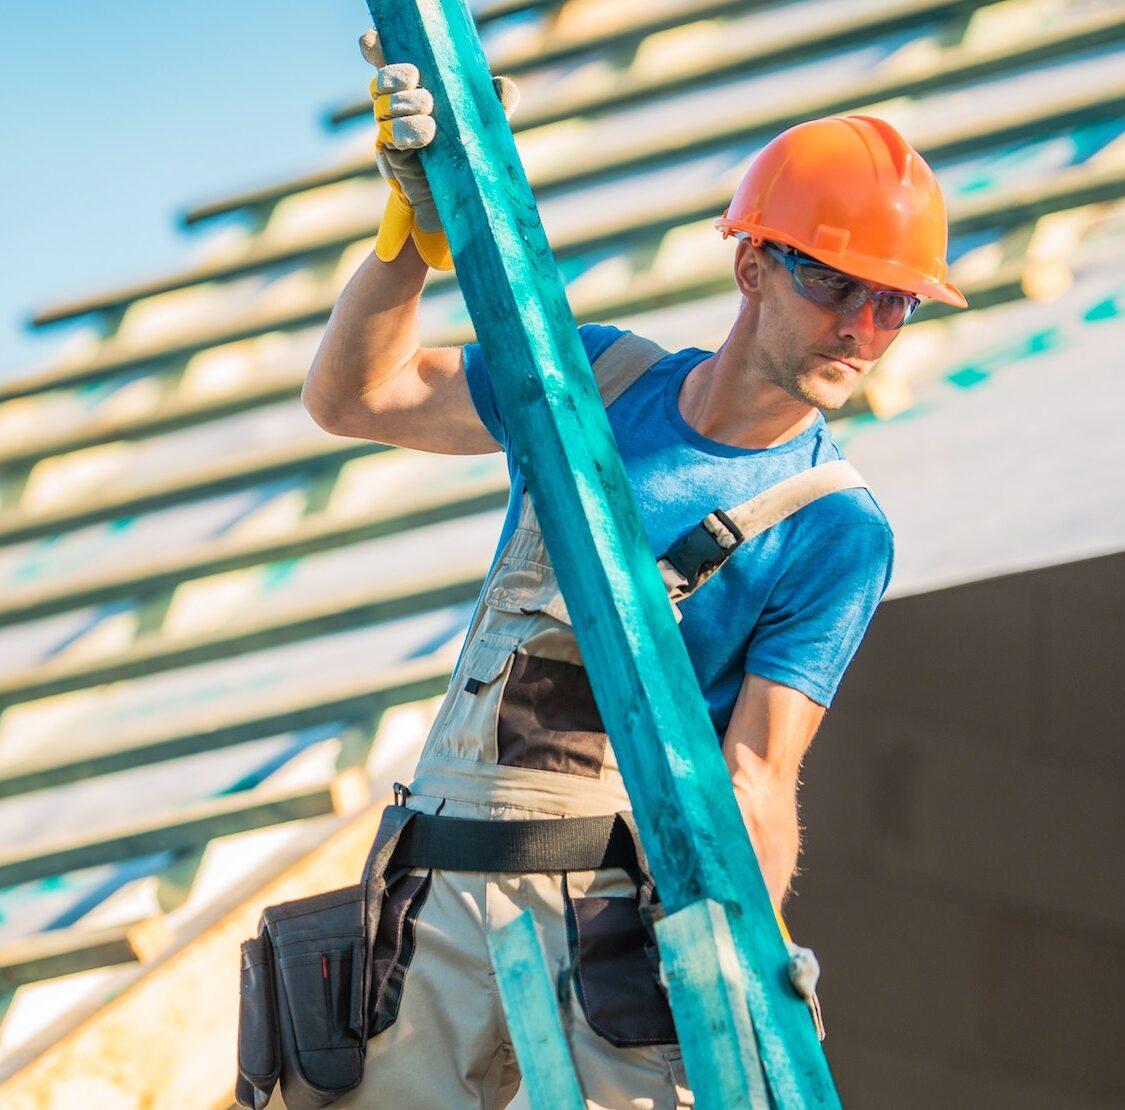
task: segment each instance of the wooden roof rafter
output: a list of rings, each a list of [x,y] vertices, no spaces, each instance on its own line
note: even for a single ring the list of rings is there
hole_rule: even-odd
[[[718,62],[701,57],[697,69],[665,74],[660,72],[624,82],[619,90],[561,99],[528,112],[526,105],[512,120],[516,133],[575,116],[600,115],[690,84],[693,79],[713,81],[745,71],[749,67],[776,64],[818,49],[843,46],[873,34],[887,32],[917,20],[970,10],[985,4],[988,0],[898,0],[888,7],[826,24],[813,34],[798,29],[787,39],[752,46]],[[338,249],[363,236],[376,234],[375,212],[369,224],[316,242],[251,247],[242,258],[204,263],[172,274],[53,304],[34,313],[29,323],[40,328],[92,312],[121,308],[131,301],[199,283],[239,276],[267,266],[289,262],[314,254]]]
[[[979,46],[958,46],[947,48],[931,67],[920,67],[916,73],[893,74],[862,83],[830,100],[811,101],[775,118],[786,123],[762,121],[754,129],[788,126],[805,118],[845,109],[857,103],[881,101],[896,96],[913,94],[968,81],[1114,40],[1122,34],[1124,18],[1118,10],[1093,14],[1061,32],[1049,29],[1014,46],[1001,42],[987,49]],[[230,197],[193,210],[192,217],[198,221],[250,207],[273,203],[294,193],[359,176],[375,176],[373,160],[364,158]],[[581,166],[573,175],[568,171],[532,181],[537,192],[581,180],[598,173],[625,169],[623,164]],[[669,149],[663,146],[649,157],[632,164],[661,161],[668,157]]]
[[[440,696],[447,690],[453,661],[441,652],[384,668],[362,680],[336,681],[332,676],[297,690],[274,691],[236,710],[212,708],[175,721],[115,732],[111,737],[78,736],[65,750],[42,752],[30,758],[0,764],[0,799],[63,785],[98,776],[245,743],[284,733],[341,721],[366,720],[389,708]]]
[[[186,635],[155,634],[115,653],[72,661],[65,656],[0,678],[0,708],[110,682],[123,681],[278,646],[318,636],[416,615],[435,609],[476,600],[488,568],[487,562],[473,561],[442,572],[358,590],[342,596],[276,605],[267,615],[228,619],[219,626]]]
[[[90,867],[119,862],[160,851],[191,849],[212,839],[292,821],[344,812],[349,800],[334,781],[319,786],[285,791],[256,790],[223,796],[177,810],[160,818],[124,823],[84,836],[41,842],[19,849],[0,852],[0,888]]]
[[[854,109],[894,97],[923,94],[1100,45],[1125,33],[1125,13],[1096,13],[1065,32],[1046,32],[1013,48],[1001,45],[989,50],[965,47],[950,48],[933,64],[910,73],[884,75],[826,94],[820,88],[809,92],[807,99],[702,134],[698,121],[692,121],[689,135],[674,130],[633,148],[618,148],[607,157],[599,154],[569,160],[566,166],[539,175],[533,183],[541,193],[663,163],[689,152],[702,153],[733,142],[773,133],[813,116]],[[326,303],[298,313],[267,313],[239,327],[175,342],[115,350],[110,342],[108,349],[80,364],[58,367],[0,385],[0,401],[31,394],[62,385],[102,378],[112,373],[148,363],[154,366],[186,356],[211,345],[250,337],[281,327],[297,327],[322,321],[330,306]],[[1019,110],[1012,114],[1013,124],[996,132],[994,142],[1021,137],[1029,126],[1040,126],[1051,118],[1061,124],[1118,114],[1125,103],[1125,83],[1119,82],[1114,87],[1061,100],[1046,111],[1022,114],[1035,122],[1020,122]],[[944,143],[926,144],[930,157],[974,148],[981,140],[971,126],[960,143],[949,137]],[[373,167],[363,160],[363,173],[373,173]]]
[[[302,445],[269,451],[236,465],[224,462],[181,477],[177,483],[161,483],[150,489],[124,493],[114,492],[84,504],[81,509],[62,509],[37,514],[15,511],[0,517],[0,544],[16,542],[132,512],[201,497],[321,466],[337,465],[344,460],[389,449],[383,445],[351,440],[319,446]],[[1079,167],[1036,188],[1021,186],[951,206],[951,227],[954,233],[994,226],[1004,229],[1052,211],[1113,199],[1122,195],[1125,178],[1118,167],[1088,169]],[[729,283],[729,274],[725,267],[689,283],[649,274],[639,277],[624,294],[614,299],[574,297],[572,306],[579,321],[602,320],[719,292]],[[461,344],[472,339],[472,330],[465,326],[426,338],[433,345]],[[966,149],[981,138],[960,132],[945,137],[946,148]],[[1024,130],[1030,122],[1017,113],[1008,123],[1007,132]],[[58,611],[58,602],[49,594],[42,611]],[[940,311],[937,307],[929,307],[918,318]],[[112,586],[113,593],[127,592],[129,586],[122,580],[120,592]],[[1072,112],[1073,106],[1062,105],[1063,116]],[[5,620],[5,610],[0,606],[0,624]],[[299,390],[300,380],[295,377],[293,391]],[[95,587],[100,597],[110,596]],[[29,598],[28,612],[35,603]]]

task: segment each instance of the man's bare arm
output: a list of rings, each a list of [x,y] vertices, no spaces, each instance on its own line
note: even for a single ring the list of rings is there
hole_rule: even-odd
[[[427,268],[409,240],[394,261],[382,262],[373,253],[359,266],[338,299],[302,390],[302,402],[318,425],[335,434],[445,454],[483,454],[501,449],[480,420],[470,396],[462,364],[462,347],[419,348],[418,308]]]
[[[800,843],[797,803],[798,775],[802,759],[825,714],[825,708],[794,689],[756,675],[745,676],[723,743],[723,751],[735,790],[735,794],[774,905],[780,908],[796,869]]]

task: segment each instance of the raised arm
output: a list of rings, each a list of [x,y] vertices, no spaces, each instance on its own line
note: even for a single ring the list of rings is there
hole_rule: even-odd
[[[336,434],[445,454],[483,454],[502,449],[482,423],[473,405],[462,365],[462,347],[426,348],[419,347],[418,306],[427,268],[409,239],[396,258],[387,263],[372,254],[357,269],[336,303],[303,388],[302,401],[313,419],[324,429]]]
[[[373,254],[362,263],[338,299],[302,391],[303,403],[316,422],[331,433],[452,455],[489,453],[502,449],[477,416],[463,371],[461,347],[420,348],[417,310],[428,267],[453,268],[448,245],[417,151],[434,139],[433,99],[429,91],[419,86],[418,68],[408,63],[387,65],[376,33],[372,29],[359,40],[364,58],[377,68],[371,87],[377,124],[376,161],[391,190]],[[509,115],[519,99],[514,85],[505,78],[495,78],[496,92]]]

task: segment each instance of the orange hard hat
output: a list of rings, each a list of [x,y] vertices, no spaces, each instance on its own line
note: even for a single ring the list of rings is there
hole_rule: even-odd
[[[927,163],[887,121],[868,116],[852,115],[821,118],[789,128],[766,145],[754,158],[723,217],[715,222],[725,237],[743,230],[758,244],[766,240],[786,244],[846,274],[963,308],[968,304],[960,290],[947,281],[947,215],[939,184]]]

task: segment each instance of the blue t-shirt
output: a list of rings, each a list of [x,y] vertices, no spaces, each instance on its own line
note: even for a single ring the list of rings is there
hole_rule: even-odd
[[[795,688],[827,708],[891,578],[894,536],[882,511],[868,490],[854,489],[830,493],[740,547],[712,577],[680,605],[685,644],[719,736],[724,735],[745,673],[752,673]],[[754,449],[727,445],[699,434],[683,419],[678,406],[679,389],[689,370],[713,352],[688,347],[657,362],[607,408],[607,415],[656,559],[715,508],[729,509],[806,468],[843,457],[822,415],[806,430],[777,447]],[[465,346],[465,370],[472,400],[486,428],[507,451],[508,437],[478,344]],[[623,334],[618,328],[586,324],[578,330],[591,363]],[[513,491],[497,552],[515,527],[524,484],[511,452],[507,453]]]

